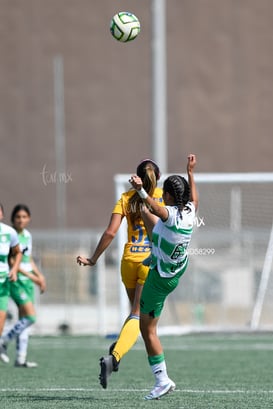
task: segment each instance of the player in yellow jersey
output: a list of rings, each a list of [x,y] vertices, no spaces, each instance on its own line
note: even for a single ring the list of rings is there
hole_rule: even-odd
[[[124,324],[117,340],[109,349],[109,355],[105,356],[100,359],[101,372],[99,377],[100,383],[104,389],[107,388],[107,381],[112,372],[118,370],[119,363],[121,359],[132,347],[135,343],[139,335],[140,296],[148,273],[148,266],[143,265],[143,261],[150,255],[151,250],[151,246],[144,223],[141,217],[141,211],[143,202],[135,190],[129,190],[123,194],[114,207],[109,224],[102,236],[93,254],[89,259],[78,255],[77,262],[81,265],[85,265],[94,266],[100,256],[110,244],[115,236],[119,228],[124,217],[126,217],[128,227],[127,232],[127,241],[124,247],[124,251],[121,263],[121,277],[127,293],[131,306],[131,311]],[[158,203],[163,205],[162,190],[156,186],[160,176],[160,171],[158,165],[150,159],[145,159],[138,165],[136,173],[141,179],[146,190]]]

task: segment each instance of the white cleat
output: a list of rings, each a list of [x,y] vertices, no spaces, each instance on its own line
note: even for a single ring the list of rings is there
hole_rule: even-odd
[[[175,390],[176,385],[175,384],[172,380],[169,379],[169,382],[165,384],[161,385],[155,385],[155,386],[151,391],[144,399],[147,400],[159,399],[163,396]]]
[[[0,340],[0,359],[5,363],[9,363],[9,358],[7,354],[7,348],[5,344],[4,344],[2,340]]]
[[[16,360],[14,364],[15,367],[26,368],[37,368],[38,366],[39,365],[35,362],[32,362],[26,361],[22,363],[20,363],[20,362]]]

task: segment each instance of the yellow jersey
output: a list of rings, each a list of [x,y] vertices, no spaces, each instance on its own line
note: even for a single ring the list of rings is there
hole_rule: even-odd
[[[151,244],[149,239],[142,219],[137,220],[135,225],[133,225],[130,218],[130,213],[134,211],[130,205],[129,200],[134,194],[136,190],[129,190],[123,194],[116,204],[112,212],[126,217],[127,221],[127,242],[124,247],[123,259],[126,260],[126,259],[135,262],[140,262],[150,255],[151,248]],[[155,188],[153,196],[153,199],[163,206],[164,204],[162,197],[162,188]]]

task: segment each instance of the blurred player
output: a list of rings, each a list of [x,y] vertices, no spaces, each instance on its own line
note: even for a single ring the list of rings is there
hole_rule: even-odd
[[[147,279],[144,285],[140,302],[140,329],[144,340],[150,366],[155,378],[155,386],[145,398],[148,400],[157,399],[175,389],[175,384],[168,376],[163,349],[157,334],[157,326],[166,298],[177,286],[181,277],[187,268],[188,260],[187,249],[190,241],[194,223],[195,213],[198,206],[198,196],[194,180],[193,172],[196,162],[195,155],[189,155],[187,164],[188,182],[179,175],[170,176],[163,183],[163,198],[166,206],[161,207],[153,200],[145,189],[141,179],[135,174],[130,180],[132,185],[151,211],[159,218],[152,230],[152,259]],[[149,216],[146,212],[145,218]]]
[[[6,318],[6,314],[8,306],[8,302],[10,294],[10,283],[17,281],[17,273],[20,262],[21,262],[22,254],[20,250],[18,236],[15,230],[9,226],[1,222],[3,218],[4,213],[2,204],[0,204],[0,359],[6,363],[10,361],[6,353],[6,346],[1,337],[3,330]],[[9,254],[12,254],[14,260],[14,264],[10,269],[8,261]]]
[[[30,233],[26,228],[30,222],[31,214],[29,208],[23,204],[19,204],[14,207],[11,216],[11,221],[14,228],[18,232],[19,243],[23,256],[20,264],[16,281],[10,284],[10,295],[18,307],[19,313],[19,320],[9,332],[2,339],[5,347],[7,348],[7,344],[16,337],[16,354],[15,367],[33,368],[37,367],[37,363],[26,361],[29,337],[29,328],[36,320],[36,314],[34,306],[34,283],[40,287],[41,294],[45,291],[46,286],[44,277],[33,260],[32,255],[32,237]],[[11,258],[9,263],[13,265],[15,259]]]
[[[140,332],[139,328],[140,298],[143,286],[147,276],[148,271],[148,267],[143,265],[143,261],[150,255],[151,245],[141,215],[141,208],[143,203],[137,192],[131,189],[124,193],[114,207],[109,224],[102,236],[97,246],[93,255],[89,258],[78,256],[76,261],[81,265],[85,265],[94,266],[100,256],[110,244],[115,236],[119,228],[124,217],[126,217],[128,226],[128,238],[124,248],[124,251],[121,263],[121,275],[131,306],[131,311],[123,326],[116,342],[109,348],[109,355],[101,358],[100,361],[101,370],[99,378],[103,388],[107,388],[107,381],[112,372],[118,370],[119,363],[121,359],[130,349],[135,344]],[[142,181],[145,188],[156,203],[163,205],[162,196],[162,190],[157,187],[157,182],[160,176],[159,167],[152,160],[148,159],[141,162],[137,168],[137,174]]]

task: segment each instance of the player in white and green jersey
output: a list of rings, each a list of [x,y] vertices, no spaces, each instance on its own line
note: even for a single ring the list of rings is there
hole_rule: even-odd
[[[8,306],[8,302],[10,294],[10,287],[11,283],[17,281],[17,272],[22,256],[19,245],[19,241],[18,236],[15,230],[11,227],[1,222],[3,218],[3,207],[0,203],[0,336],[1,337],[3,330],[6,318],[6,314]],[[5,345],[3,345],[0,337],[0,358],[4,362],[8,362],[8,358],[6,352]],[[14,259],[14,264],[10,269],[8,261],[9,254],[13,254],[12,255]]]
[[[18,234],[20,248],[23,255],[18,271],[18,277],[17,281],[10,284],[10,296],[17,305],[19,312],[19,320],[2,339],[6,349],[9,342],[16,338],[16,355],[15,366],[18,367],[32,368],[37,366],[37,364],[26,360],[29,336],[29,328],[36,320],[36,314],[34,306],[34,283],[38,284],[43,292],[45,289],[45,281],[43,276],[32,259],[32,236],[26,227],[30,221],[31,214],[29,208],[23,204],[19,204],[12,210],[11,221]],[[9,263],[13,263],[12,257]]]
[[[141,218],[141,209],[143,206],[142,200],[136,192],[131,189],[122,194],[120,198],[114,207],[109,224],[101,237],[92,256],[88,258],[81,256],[77,256],[77,264],[85,266],[94,266],[100,256],[112,242],[122,222],[126,217],[128,238],[121,262],[121,275],[131,306],[131,310],[128,317],[127,317],[116,341],[110,346],[108,354],[100,358],[100,371],[99,378],[101,386],[106,390],[109,378],[113,372],[117,372],[119,367],[120,362],[125,355],[132,347],[138,339],[140,331],[139,325],[140,303],[141,292],[149,270],[148,265],[144,265],[143,261],[150,255],[151,247],[144,224]],[[157,182],[160,177],[160,171],[158,165],[150,159],[144,159],[137,167],[136,172],[143,182],[143,184],[149,193],[158,204],[163,206],[162,199],[162,189],[157,188]]]
[[[185,271],[188,263],[188,256],[187,249],[190,241],[194,223],[195,213],[198,206],[198,196],[193,176],[193,172],[196,162],[196,156],[191,154],[188,158],[187,170],[188,180],[178,175],[172,175],[165,180],[163,186],[163,199],[166,205],[165,207],[159,207],[152,199],[143,188],[141,180],[134,174],[130,180],[131,184],[137,191],[153,215],[158,216],[158,220],[149,234],[152,239],[152,259],[148,276],[145,282],[140,303],[141,308],[140,321],[140,328],[144,340],[150,366],[155,378],[155,386],[144,399],[157,399],[175,389],[175,383],[168,377],[164,355],[161,343],[157,335],[157,324],[167,296],[176,288],[182,275]],[[145,216],[149,221],[149,210],[142,215],[145,222]]]

